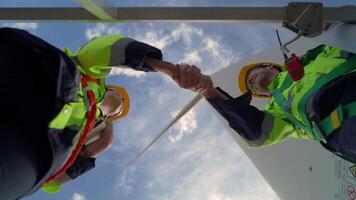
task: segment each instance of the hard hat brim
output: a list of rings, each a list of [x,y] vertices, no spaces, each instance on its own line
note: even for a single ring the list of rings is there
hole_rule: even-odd
[[[117,115],[112,117],[111,120],[112,121],[114,121],[124,117],[129,113],[130,107],[130,99],[128,94],[126,90],[122,87],[111,85],[107,85],[106,87],[110,89],[112,89],[118,92],[122,96],[123,100],[123,108],[122,112],[121,112]]]

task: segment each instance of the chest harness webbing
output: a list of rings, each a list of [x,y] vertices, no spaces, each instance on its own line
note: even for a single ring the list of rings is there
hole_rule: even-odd
[[[88,135],[93,129],[95,125],[96,119],[96,113],[97,107],[96,102],[95,95],[91,88],[88,86],[88,82],[96,82],[96,80],[86,75],[82,74],[81,75],[81,82],[83,90],[83,96],[85,104],[87,109],[86,114],[86,122],[83,129],[82,133],[76,146],[72,152],[72,153],[65,164],[64,164],[62,168],[60,169],[46,181],[49,182],[58,178],[73,164],[80,152],[87,139]]]
[[[277,89],[272,92],[272,95],[286,116],[290,123],[292,123],[295,127],[300,129],[315,139],[319,141],[323,140],[332,133],[332,132],[340,127],[345,119],[350,118],[356,116],[356,102],[352,102],[346,105],[340,105],[326,117],[320,121],[315,122],[314,120],[309,119],[308,115],[306,111],[306,107],[307,103],[311,96],[317,92],[321,87],[352,70],[356,69],[356,56],[353,56],[344,63],[337,67],[333,70],[327,74],[321,76],[316,82],[313,87],[310,88],[304,96],[303,96],[298,104],[298,110],[301,115],[303,123],[297,120],[291,113],[291,103],[292,99],[290,93],[288,95],[288,103],[282,94],[283,91],[291,86],[293,82],[288,74],[285,78],[281,86]]]

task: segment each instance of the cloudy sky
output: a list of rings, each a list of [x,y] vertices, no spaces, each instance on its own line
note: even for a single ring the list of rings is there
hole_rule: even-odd
[[[173,117],[182,107],[195,96],[192,92],[181,89],[169,78],[157,73],[143,73],[130,70],[116,70],[107,78],[107,83],[124,86],[129,92],[131,99],[131,110],[128,117],[115,123],[115,137],[112,147],[97,159],[97,167],[85,175],[66,185],[60,193],[50,196],[40,191],[26,199],[31,200],[112,200],[116,199],[135,200],[241,200],[275,200],[279,199],[214,115],[211,108],[204,100],[182,119],[141,158],[133,166],[122,174],[122,169]],[[27,30],[60,48],[67,47],[74,51],[91,38],[102,35],[118,33],[124,34],[162,49],[165,59],[174,63],[183,62],[198,65],[205,74],[211,74],[225,67],[231,62],[240,60],[277,44],[273,26],[268,24],[217,24],[207,23],[203,24],[191,23],[131,23],[109,24],[59,23],[19,23],[1,22],[0,26],[16,26]],[[143,1],[135,0],[125,1],[111,0],[117,6],[283,6],[287,5],[287,1],[242,1],[216,0],[198,1],[194,0],[158,1]],[[60,1],[42,0],[35,1],[16,0],[2,0],[0,6],[76,6],[71,0]],[[354,1],[340,1],[336,3],[324,0],[325,5],[336,6],[350,4]],[[285,38],[290,37],[290,33],[282,32],[281,36]]]

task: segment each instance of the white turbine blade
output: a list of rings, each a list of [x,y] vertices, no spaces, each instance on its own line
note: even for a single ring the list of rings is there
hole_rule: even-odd
[[[84,8],[97,17],[102,20],[108,20],[112,21],[112,20],[116,19],[116,13],[114,8],[108,1],[104,0],[75,0],[76,4],[77,3]]]
[[[139,158],[140,158],[145,151],[151,146],[163,135],[180,119],[188,112],[199,102],[202,97],[201,95],[197,95],[186,105],[181,109],[181,110],[165,128],[141,151],[138,155],[125,166],[122,171],[124,171],[133,163]]]

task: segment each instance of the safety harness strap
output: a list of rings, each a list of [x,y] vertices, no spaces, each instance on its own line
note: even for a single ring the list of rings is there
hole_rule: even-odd
[[[306,126],[299,122],[291,113],[290,103],[288,103],[284,97],[282,92],[286,89],[291,86],[293,82],[290,76],[288,74],[283,81],[280,87],[272,92],[272,95],[276,102],[281,108],[287,119],[293,126],[304,131],[304,132],[309,133],[308,128],[307,130]]]
[[[90,77],[83,74],[81,76],[81,81],[83,90],[84,100],[86,103],[87,110],[86,115],[86,122],[81,135],[77,144],[75,148],[67,161],[61,169],[59,170],[47,180],[47,183],[60,177],[74,162],[78,156],[82,148],[86,141],[88,135],[93,129],[95,125],[96,119],[96,109],[97,111],[96,104],[95,95],[88,85],[88,81],[89,82],[93,81]]]
[[[282,92],[286,89],[293,83],[290,76],[288,74],[284,80],[283,82],[279,88],[273,91],[272,90],[272,95],[274,99],[275,99],[277,103],[282,109],[285,113],[289,112],[290,108],[288,103],[284,97]]]
[[[326,136],[330,135],[333,131],[339,128],[346,119],[351,118],[356,116],[356,101],[345,105],[339,105],[336,109],[332,111],[329,115],[319,122],[319,126],[325,135]]]
[[[348,60],[344,63],[327,74],[321,76],[319,80],[315,84],[301,99],[298,105],[298,109],[303,121],[307,123],[307,129],[312,130],[314,135],[316,136],[315,139],[320,140],[323,138],[318,137],[321,133],[325,138],[332,132],[328,126],[325,126],[327,119],[323,119],[324,123],[322,123],[323,125],[319,124],[320,127],[315,127],[316,123],[310,121],[307,115],[306,109],[307,103],[310,97],[317,92],[320,88],[324,86],[328,83],[356,68],[356,56],[353,56]],[[327,118],[329,117],[331,121],[335,123],[330,126],[340,127],[343,121],[339,121],[345,119],[344,113],[345,109],[340,106],[334,110]],[[352,113],[356,111],[350,111],[350,109],[356,109],[352,106],[345,106],[347,107],[346,111]],[[349,113],[347,118],[351,116]],[[320,129],[320,131],[317,130]]]
[[[276,90],[272,92],[272,96],[273,96],[277,103],[281,108],[289,121],[296,127],[303,130],[308,134],[312,134],[313,138],[319,141],[322,140],[330,134],[336,129],[340,127],[342,123],[342,120],[346,118],[343,113],[346,109],[348,113],[356,113],[356,104],[355,107],[351,107],[352,104],[342,107],[341,105],[330,114],[329,116],[322,120],[322,123],[318,124],[310,120],[305,111],[307,102],[310,96],[312,95],[322,87],[331,81],[344,74],[356,68],[356,56],[353,56],[348,60],[340,66],[335,69],[329,73],[322,76],[316,83],[302,98],[298,105],[298,109],[301,114],[303,121],[307,124],[303,124],[296,119],[290,112],[290,106],[284,97],[282,92],[289,87],[292,83],[290,76],[287,76],[280,87]],[[349,114],[348,114],[347,118],[354,116]],[[353,108],[355,111],[352,111]]]
[[[290,75],[287,75],[283,81],[283,82],[279,88],[271,92],[273,97],[281,108],[283,112],[286,116],[287,118],[292,124],[301,129],[308,132],[308,131],[307,127],[299,122],[291,113],[291,102],[287,102],[282,93],[285,89],[289,88],[293,83],[293,82]],[[305,55],[301,57],[302,65],[303,67],[307,65],[308,64],[310,60],[314,60],[325,48],[326,45],[320,45],[315,48],[308,51]]]

